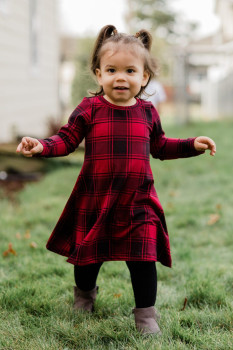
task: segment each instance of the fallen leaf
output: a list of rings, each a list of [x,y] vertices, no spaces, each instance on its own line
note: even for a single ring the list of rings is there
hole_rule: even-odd
[[[31,242],[30,245],[31,248],[37,248],[37,243],[33,242]]]
[[[25,234],[24,235],[25,240],[26,239],[30,239],[31,237],[30,230],[26,230]]]
[[[175,191],[170,191],[169,196],[174,197],[178,196],[177,195],[177,192]]]
[[[9,248],[8,249],[11,254],[16,255],[18,254],[16,252],[13,248],[12,243],[9,243]]]
[[[122,294],[120,292],[119,294],[115,293],[114,296],[114,298],[118,298],[122,296]]]
[[[211,214],[209,217],[209,219],[207,223],[207,225],[213,225],[217,222],[219,221],[220,217],[220,215],[218,214]]]
[[[187,298],[185,296],[183,308],[179,311],[184,311],[186,307],[187,303]]]
[[[174,207],[174,206],[172,202],[168,202],[167,205],[168,210],[169,209],[173,209]]]
[[[3,256],[5,257],[9,255],[10,254],[12,254],[16,256],[17,254],[15,250],[13,249],[12,244],[13,243],[9,243],[8,248],[7,250],[3,252]]]
[[[3,257],[5,257],[9,255],[10,254],[9,250],[7,250],[3,252]]]

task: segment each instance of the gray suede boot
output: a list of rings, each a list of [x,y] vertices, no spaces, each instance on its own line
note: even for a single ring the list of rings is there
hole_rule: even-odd
[[[139,332],[143,334],[154,334],[161,335],[161,331],[157,323],[160,317],[154,307],[155,306],[150,306],[152,307],[142,308],[134,308],[133,311],[134,314],[136,327]]]
[[[80,290],[77,286],[74,286],[74,304],[73,306],[74,310],[84,310],[89,312],[93,312],[94,310],[94,302],[95,302],[98,290],[99,287],[97,286],[93,289],[89,291],[84,291]]]

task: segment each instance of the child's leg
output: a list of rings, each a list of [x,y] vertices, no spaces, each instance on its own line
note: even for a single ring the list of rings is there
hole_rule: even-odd
[[[133,262],[135,261],[128,261],[126,263],[129,269],[131,277],[132,285],[134,293],[136,308],[144,308],[154,306],[156,300],[157,288],[157,273],[156,269],[155,262],[139,261]]]
[[[75,282],[78,288],[82,290],[83,291],[89,291],[96,287],[96,282],[100,268],[102,264],[102,261],[101,263],[91,264],[83,266],[74,265],[74,272]]]
[[[131,278],[134,294],[136,307],[133,310],[135,321],[136,327],[138,331],[144,334],[161,334],[161,332],[157,322],[159,318],[158,314],[154,307],[155,302],[156,298],[157,288],[157,274],[156,269],[155,262],[126,262],[130,272]]]
[[[94,302],[95,302],[98,290],[98,286],[96,286],[96,282],[100,268],[103,263],[91,264],[83,266],[74,265],[74,274],[76,285],[74,288],[74,310],[82,310],[90,312],[94,312]]]

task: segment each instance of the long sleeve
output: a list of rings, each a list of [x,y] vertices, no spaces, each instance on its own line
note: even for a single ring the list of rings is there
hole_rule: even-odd
[[[194,143],[195,137],[186,139],[167,138],[162,128],[159,115],[153,106],[151,110],[152,112],[152,131],[150,137],[150,152],[153,158],[158,158],[161,160],[175,159],[180,158],[184,158],[196,156],[205,152],[196,151],[194,147]]]
[[[78,105],[69,118],[68,123],[60,128],[57,134],[48,138],[39,140],[43,146],[43,151],[37,156],[44,157],[56,157],[63,156],[67,155],[75,150],[81,142],[85,136],[88,128],[88,121],[90,118],[91,109],[91,105],[88,98],[84,98],[82,102]]]

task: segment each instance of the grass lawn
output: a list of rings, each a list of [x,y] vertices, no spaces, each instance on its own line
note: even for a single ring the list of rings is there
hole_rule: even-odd
[[[156,305],[161,315],[160,327],[163,333],[162,337],[143,337],[135,330],[133,316],[131,312],[134,304],[129,274],[124,262],[107,262],[102,266],[98,280],[99,290],[95,313],[90,316],[72,312],[73,294],[73,266],[67,263],[65,258],[45,250],[45,244],[67,200],[81,168],[81,164],[64,168],[64,166],[48,173],[39,183],[28,184],[24,190],[18,194],[16,202],[10,202],[6,199],[0,202],[1,221],[0,226],[0,350],[28,350],[121,349],[160,349],[164,350],[191,349],[233,349],[232,331],[233,257],[232,223],[233,211],[233,159],[232,144],[233,122],[214,122],[208,124],[200,123],[184,127],[165,127],[166,135],[172,137],[187,137],[205,135],[212,137],[217,143],[217,152],[215,157],[210,157],[209,152],[199,157],[162,162],[151,158],[151,165],[154,175],[156,189],[165,211],[171,243],[173,262],[173,268],[169,269],[158,263],[158,293]],[[15,254],[2,255],[8,248],[9,241]]]

